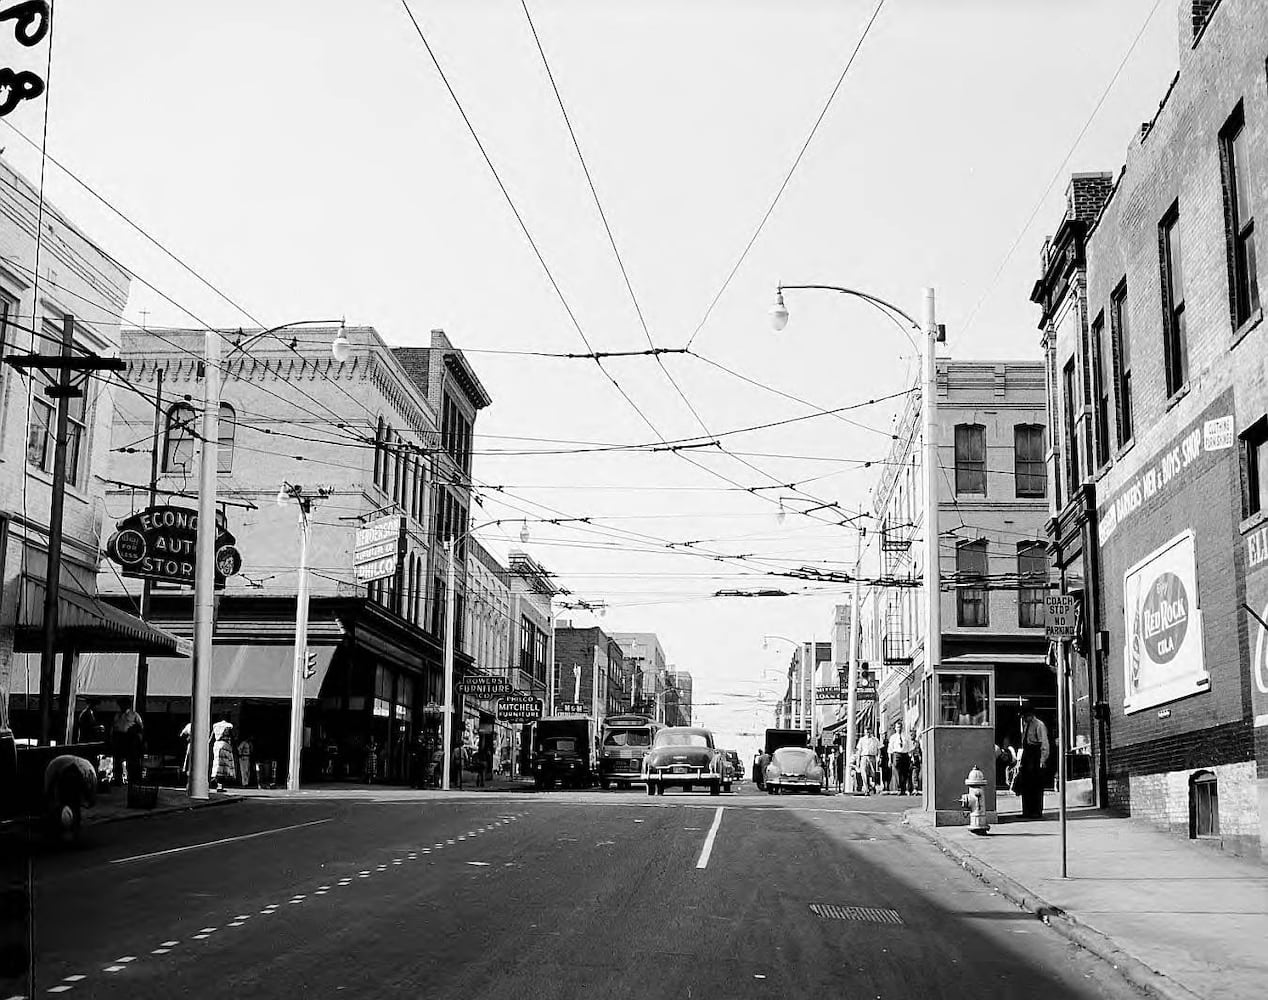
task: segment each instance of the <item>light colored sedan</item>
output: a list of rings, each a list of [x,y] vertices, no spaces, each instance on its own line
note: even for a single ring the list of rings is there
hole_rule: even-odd
[[[776,750],[765,770],[764,784],[768,794],[782,793],[787,790],[807,789],[817,794],[822,790],[825,771],[816,754],[809,749],[796,747],[785,747]]]

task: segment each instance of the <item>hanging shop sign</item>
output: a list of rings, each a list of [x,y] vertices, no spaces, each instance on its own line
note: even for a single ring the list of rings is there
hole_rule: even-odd
[[[1124,605],[1126,642],[1124,650],[1124,709],[1127,714],[1208,690],[1211,682],[1204,661],[1202,622],[1197,593],[1194,532],[1184,531],[1128,570],[1124,576]]]
[[[1247,615],[1250,637],[1252,710],[1255,728],[1268,727],[1268,524],[1261,524],[1244,538],[1246,561],[1246,604],[1242,611],[1251,612]]]
[[[1178,489],[1194,481],[1220,460],[1232,454],[1234,442],[1231,392],[1225,392],[1151,461],[1142,466],[1139,473],[1114,495],[1099,511],[1098,543],[1104,547],[1115,531],[1135,518],[1139,512],[1155,507]]]
[[[478,675],[466,677],[458,681],[456,687],[458,693],[470,696],[479,700],[489,700],[506,696],[512,693],[513,689],[506,677]]]
[[[199,514],[195,509],[158,504],[117,522],[116,531],[106,542],[107,557],[120,566],[122,576],[162,581],[191,587],[195,585],[197,558],[196,547]],[[223,510],[216,515],[215,562],[215,587],[224,588],[227,578],[240,572],[242,561],[233,535],[229,532]]]
[[[396,576],[404,542],[405,519],[401,514],[391,514],[371,520],[357,528],[354,555],[355,576],[359,584]]]
[[[821,704],[840,703],[843,699],[843,689],[838,686],[817,686],[815,689],[815,701]]]
[[[522,693],[516,693],[499,700],[497,708],[497,714],[499,721],[522,724],[536,721],[542,717],[543,704],[542,700]]]
[[[559,713],[565,715],[588,715],[590,711],[590,706],[582,702],[568,701],[564,701],[559,704]]]

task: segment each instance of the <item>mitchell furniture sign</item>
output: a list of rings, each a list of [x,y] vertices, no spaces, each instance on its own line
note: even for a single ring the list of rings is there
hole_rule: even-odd
[[[1184,531],[1125,572],[1123,587],[1126,643],[1124,649],[1124,710],[1128,714],[1210,689],[1210,678],[1204,663],[1202,620],[1196,585],[1194,532]]]

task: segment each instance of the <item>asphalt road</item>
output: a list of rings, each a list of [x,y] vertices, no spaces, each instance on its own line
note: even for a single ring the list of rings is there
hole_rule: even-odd
[[[1078,998],[1138,996],[1112,970],[996,895],[901,825],[901,810],[914,799],[759,795],[747,784],[721,798],[675,792],[651,799],[640,792],[470,793],[443,798],[432,792],[258,800],[221,808],[92,827],[82,847],[36,856],[34,983],[0,980],[0,1000],[14,996],[271,998],[275,997],[602,998]]]

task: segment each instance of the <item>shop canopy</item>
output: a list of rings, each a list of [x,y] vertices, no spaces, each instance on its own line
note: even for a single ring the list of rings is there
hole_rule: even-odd
[[[58,605],[57,647],[58,653],[67,648],[80,652],[99,652],[144,653],[174,655],[180,651],[181,641],[175,636],[88,594],[64,586],[59,590]],[[44,638],[44,607],[46,589],[44,581],[28,577],[23,580],[20,615],[15,630],[14,650],[18,653],[37,653],[42,649]]]
[[[211,694],[214,698],[255,698],[290,699],[294,663],[294,645],[221,645],[212,647]],[[75,689],[79,697],[110,697],[130,694],[135,690],[136,654],[104,652],[79,655]],[[147,697],[154,699],[190,697],[192,682],[192,661],[190,657],[149,656]],[[13,694],[37,694],[39,690],[39,656],[15,656],[11,689]],[[305,698],[317,698],[335,651],[335,647],[309,647],[317,670],[303,681]]]

